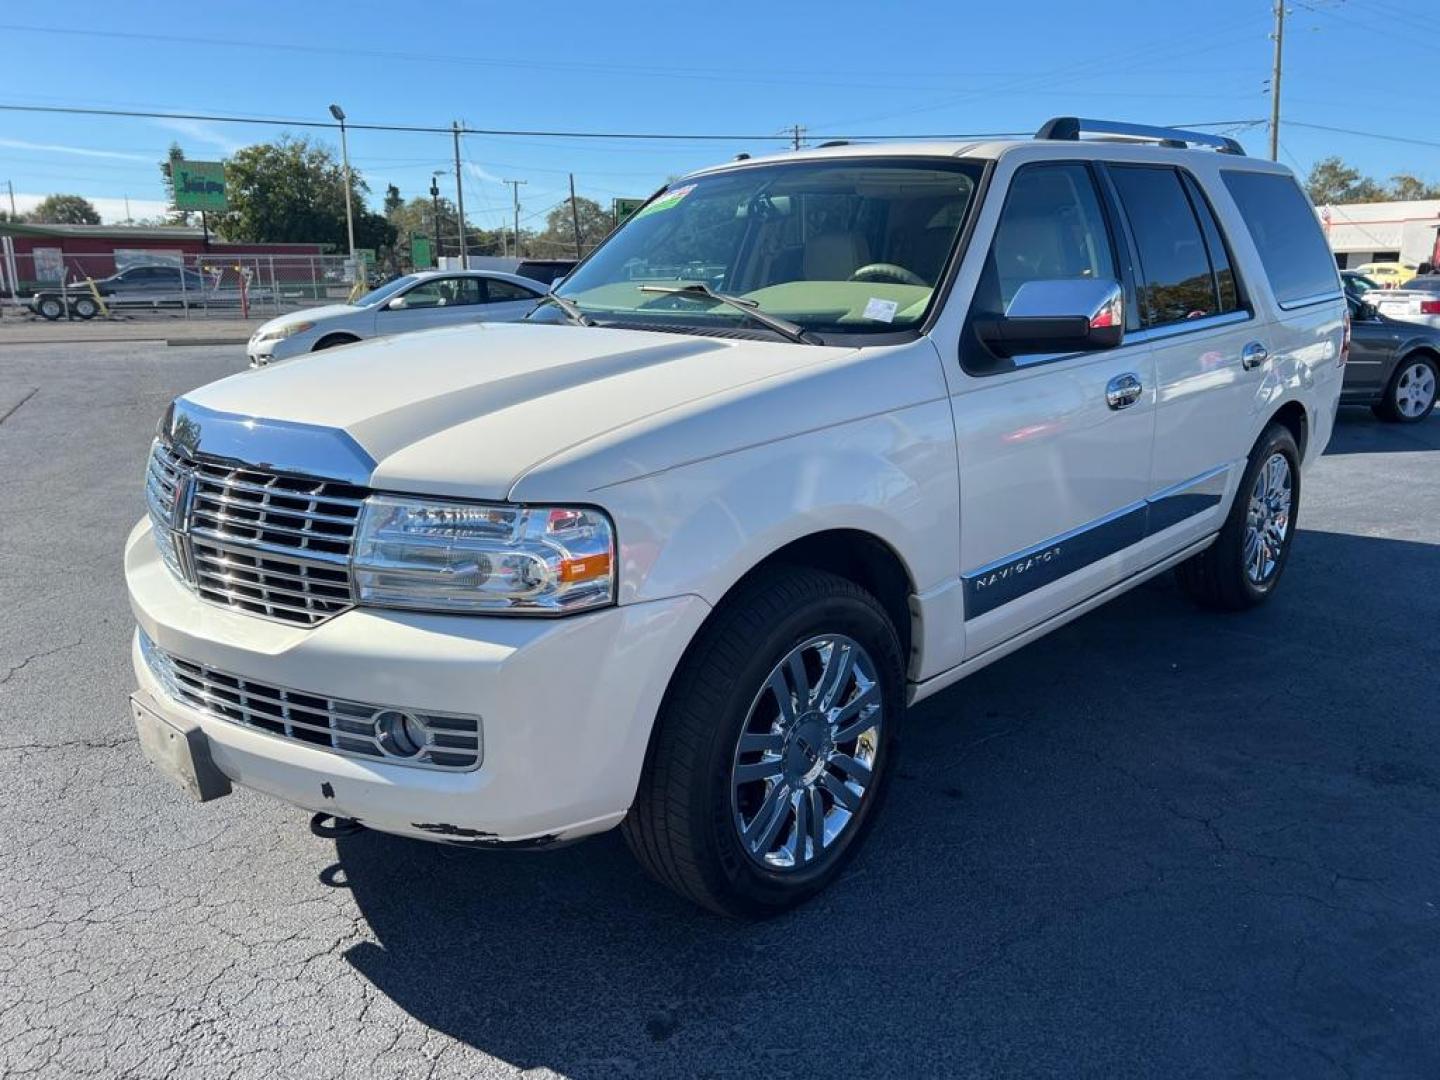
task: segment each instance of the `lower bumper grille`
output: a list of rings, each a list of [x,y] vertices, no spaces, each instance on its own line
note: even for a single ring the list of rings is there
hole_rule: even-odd
[[[468,771],[479,767],[483,759],[483,736],[479,716],[436,713],[332,698],[260,683],[169,654],[140,630],[140,647],[147,667],[171,698],[208,716],[343,755],[441,771]]]

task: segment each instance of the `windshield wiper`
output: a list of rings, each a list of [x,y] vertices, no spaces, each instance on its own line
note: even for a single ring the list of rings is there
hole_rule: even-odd
[[[808,344],[820,344],[818,340],[801,326],[790,321],[761,311],[757,301],[730,294],[717,292],[704,283],[695,282],[677,286],[659,285],[642,285],[637,288],[641,292],[693,296],[732,306],[753,320],[797,343]]]
[[[594,320],[570,300],[552,293],[548,293],[541,298],[537,304],[552,303],[560,309],[570,321],[583,326],[593,326],[597,325]]]

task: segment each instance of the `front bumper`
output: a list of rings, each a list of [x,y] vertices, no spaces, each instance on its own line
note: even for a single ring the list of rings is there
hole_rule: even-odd
[[[272,622],[203,602],[175,579],[161,562],[146,521],[127,540],[125,570],[132,608],[140,628],[166,652],[262,682],[322,695],[416,710],[479,714],[483,725],[484,761],[475,772],[448,772],[353,758],[211,716],[177,702],[154,677],[140,653],[138,632],[131,654],[139,686],[163,716],[202,728],[214,763],[229,780],[315,812],[357,819],[372,829],[424,838],[476,843],[536,843],[577,837],[612,827],[623,818],[634,797],[653,721],[671,674],[710,607],[697,597],[678,597],[557,619],[478,617],[354,609],[311,629]]]
[[[292,358],[310,351],[316,339],[312,333],[307,332],[286,338],[259,341],[255,335],[248,341],[246,349],[250,367],[255,368]]]

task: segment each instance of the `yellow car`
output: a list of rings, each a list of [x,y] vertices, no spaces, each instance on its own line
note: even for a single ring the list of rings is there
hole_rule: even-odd
[[[1381,288],[1396,288],[1407,282],[1416,275],[1417,265],[1398,262],[1378,262],[1366,264],[1353,268],[1354,272],[1375,281]]]

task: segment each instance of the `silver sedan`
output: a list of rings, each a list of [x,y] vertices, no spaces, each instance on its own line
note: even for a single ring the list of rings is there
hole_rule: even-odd
[[[306,353],[370,338],[470,322],[515,321],[527,315],[547,290],[544,284],[517,275],[487,271],[429,271],[403,276],[364,295],[352,304],[329,305],[283,315],[262,324],[248,342],[247,351],[251,367],[258,367]]]

